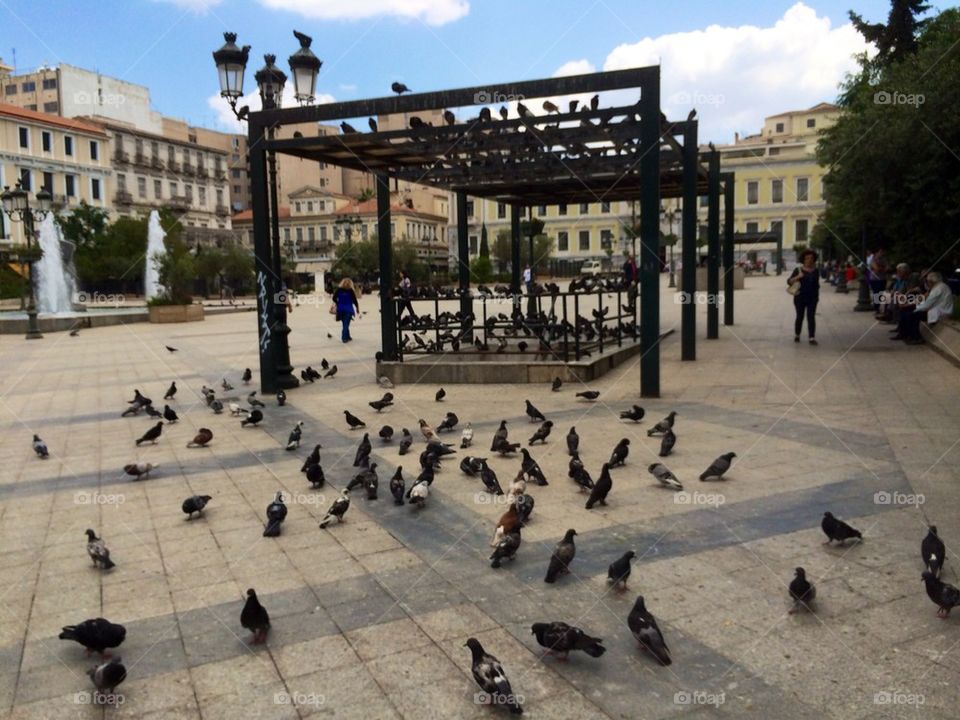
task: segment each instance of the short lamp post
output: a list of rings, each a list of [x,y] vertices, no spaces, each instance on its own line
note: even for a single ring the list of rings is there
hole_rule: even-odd
[[[678,214],[678,210],[674,207],[668,208],[661,208],[661,213],[668,224],[669,229],[670,251],[670,262],[668,288],[676,288],[675,276],[674,257],[674,246],[676,243],[676,238],[673,233],[673,226]]]
[[[52,210],[52,195],[44,189],[36,193],[36,207],[31,208],[28,194],[19,180],[12,191],[6,186],[0,197],[3,210],[12,220],[24,223],[28,272],[28,293],[26,309],[28,320],[26,339],[39,339],[43,337],[39,329],[37,313],[33,266],[35,261],[33,243],[35,237],[39,240],[36,229],[36,221],[42,221]]]
[[[295,387],[300,383],[293,375],[290,360],[286,303],[276,301],[282,287],[282,277],[275,151],[267,152],[268,175],[271,192],[268,200],[271,211],[270,240],[265,246],[256,247],[258,260],[272,269],[272,281],[273,291],[267,294],[263,311],[272,318],[273,354],[271,372],[261,374],[276,385],[276,389]],[[238,48],[235,33],[227,32],[224,36],[225,44],[213,54],[219,80],[222,98],[226,99],[238,120],[245,120],[250,113],[248,106],[236,107],[243,94],[243,82],[250,49],[249,44]],[[288,59],[295,87],[294,95],[298,103],[305,105],[314,102],[317,77],[322,63],[310,49],[311,38],[297,31],[293,32],[301,47]],[[287,75],[275,65],[276,55],[266,54],[264,66],[255,73],[262,109],[266,111],[280,109]],[[267,141],[274,139],[274,127],[267,127]],[[266,362],[261,354],[261,363]]]

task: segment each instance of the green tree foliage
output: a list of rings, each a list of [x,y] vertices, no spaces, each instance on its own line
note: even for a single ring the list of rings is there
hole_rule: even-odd
[[[824,181],[827,208],[821,222],[842,248],[840,255],[861,254],[861,230],[866,229],[870,246],[884,246],[892,258],[919,266],[937,263],[953,267],[960,253],[954,245],[960,235],[960,173],[955,149],[960,147],[960,129],[955,108],[960,107],[960,54],[955,45],[960,33],[960,11],[951,8],[928,22],[917,39],[915,53],[879,68],[861,57],[861,72],[845,81],[842,113],[837,123],[823,133],[817,148],[818,161],[828,168]],[[822,237],[813,237],[814,243],[823,244]]]
[[[255,263],[253,255],[242,247],[236,244],[231,243],[224,246],[221,251],[222,257],[222,272],[224,280],[233,290],[236,295],[253,290],[255,280],[254,267]]]
[[[479,256],[485,258],[490,258],[490,250],[486,225],[484,224],[481,229],[481,234],[479,250]]]
[[[150,261],[157,263],[159,282],[165,288],[162,296],[150,301],[154,304],[189,304],[192,300],[192,291],[193,281],[197,274],[194,255],[183,240],[175,235],[165,239],[166,252]]]
[[[925,14],[931,6],[922,0],[892,0],[887,23],[868,23],[857,13],[850,11],[849,16],[854,26],[868,42],[872,43],[878,50],[877,61],[881,66],[902,60],[917,51],[917,36],[927,24],[929,20],[918,20],[917,16]]]
[[[357,279],[363,277],[376,277],[379,273],[379,240],[375,232],[366,240],[338,243],[334,250],[335,259],[332,270],[335,276]],[[407,271],[414,283],[423,283],[429,275],[426,263],[418,256],[417,245],[406,240],[401,240],[393,243],[393,267],[395,273],[401,269]]]
[[[493,277],[493,270],[492,263],[489,257],[479,256],[470,261],[470,278],[472,283],[487,283],[492,281]]]
[[[509,230],[500,230],[495,238],[492,251],[492,257],[496,261],[497,271],[502,274],[507,272],[511,267],[512,249],[511,235]],[[537,267],[545,267],[547,261],[552,255],[555,244],[554,238],[542,232],[544,225],[542,221],[534,219],[533,228],[535,232],[534,241],[534,259]],[[530,262],[529,243],[529,235],[525,233],[531,228],[526,221],[521,221],[520,262],[521,268]]]

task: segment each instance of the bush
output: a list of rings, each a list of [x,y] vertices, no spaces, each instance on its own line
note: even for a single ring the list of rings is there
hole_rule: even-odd
[[[471,261],[470,266],[471,281],[477,283],[489,283],[493,278],[493,268],[489,257],[484,257],[480,256]]]

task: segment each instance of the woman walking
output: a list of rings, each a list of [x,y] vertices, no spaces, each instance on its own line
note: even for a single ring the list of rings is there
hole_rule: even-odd
[[[399,284],[401,298],[397,318],[399,321],[405,308],[408,311],[410,320],[416,320],[417,317],[412,305],[411,300],[413,293],[413,285],[409,276],[404,270],[400,270],[399,275],[400,279]]]
[[[813,249],[805,249],[800,256],[801,265],[795,268],[787,282],[792,291],[796,315],[794,328],[795,332],[794,342],[799,343],[803,324],[804,314],[806,315],[809,341],[810,345],[818,345],[815,337],[816,331],[815,314],[819,296],[819,274],[815,266],[818,255]]]
[[[344,278],[340,283],[333,295],[333,301],[336,307],[336,319],[342,322],[342,333],[341,338],[343,343],[347,343],[353,339],[350,335],[349,328],[351,321],[355,315],[359,315],[359,305],[357,296],[352,281],[348,278]]]

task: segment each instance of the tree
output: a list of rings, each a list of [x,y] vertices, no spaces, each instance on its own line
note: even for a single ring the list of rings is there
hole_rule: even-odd
[[[512,260],[512,245],[511,234],[509,230],[504,229],[499,231],[495,238],[492,251],[492,255],[496,262],[497,272],[503,274],[507,272]]]
[[[80,204],[68,215],[55,215],[55,219],[61,231],[63,238],[73,243],[78,248],[94,246],[106,231],[109,223],[109,214],[105,209],[92,206],[81,200]]]
[[[186,243],[176,235],[165,238],[166,252],[156,258],[150,258],[157,265],[159,282],[165,290],[161,296],[151,299],[150,303],[158,305],[180,305],[192,303],[192,291],[193,281],[196,276],[195,258]]]
[[[254,287],[255,277],[254,268],[255,264],[253,255],[241,246],[231,243],[224,246],[221,251],[222,259],[222,270],[224,282],[233,290],[234,294],[240,294]]]
[[[491,281],[493,277],[493,271],[492,264],[489,257],[478,256],[470,262],[470,277],[472,282],[481,283],[487,283]]]
[[[920,266],[957,261],[956,237],[960,237],[960,210],[955,199],[960,196],[960,174],[954,148],[960,147],[960,125],[956,121],[956,108],[960,106],[960,55],[954,46],[960,33],[960,11],[951,8],[928,22],[917,39],[916,51],[909,61],[894,62],[881,67],[872,66],[865,57],[860,59],[861,71],[845,81],[842,112],[836,124],[823,132],[817,148],[818,161],[829,169],[824,179],[826,209],[821,221],[842,248],[839,254],[861,255],[861,233],[865,228],[871,247],[885,246],[892,257]]]
[[[197,275],[203,284],[205,295],[209,296],[212,290],[218,286],[218,281],[223,271],[225,256],[221,249],[214,247],[198,248],[194,262]]]
[[[927,24],[929,20],[918,20],[917,16],[927,12],[931,6],[922,0],[892,0],[887,24],[877,23],[868,23],[857,13],[849,11],[851,21],[857,31],[878,50],[877,63],[881,66],[900,61],[917,51],[917,36]]]
[[[487,229],[485,224],[483,224],[481,230],[481,235],[479,251],[479,257],[488,258],[490,257],[490,252]]]

